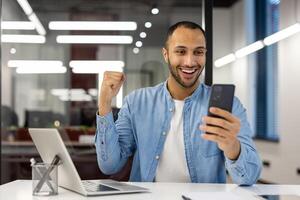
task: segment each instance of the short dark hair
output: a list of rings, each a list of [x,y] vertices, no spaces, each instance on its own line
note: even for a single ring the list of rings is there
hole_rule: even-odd
[[[172,35],[175,30],[180,27],[182,27],[190,29],[199,29],[203,34],[205,38],[205,32],[203,28],[199,25],[196,23],[189,21],[181,21],[179,22],[178,22],[169,27],[165,41],[165,48],[167,48],[167,43],[169,39]]]

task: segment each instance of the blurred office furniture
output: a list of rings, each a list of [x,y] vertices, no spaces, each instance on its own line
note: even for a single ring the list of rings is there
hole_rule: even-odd
[[[80,125],[91,127],[94,126],[95,128],[96,124],[96,115],[97,107],[85,106],[87,107],[82,107],[81,110],[81,114],[80,112],[81,116]]]
[[[73,107],[71,108],[70,109],[70,117],[69,115],[70,119],[70,126],[76,126],[80,125],[81,121],[81,109],[78,107]]]
[[[64,141],[81,178],[84,179],[111,178],[116,180],[127,181],[131,170],[132,159],[131,158],[120,172],[109,176],[102,173],[98,166],[96,152],[93,140],[95,132],[95,128],[75,128],[69,127],[67,128],[60,128],[59,131]],[[31,179],[31,169],[29,160],[33,157],[38,160],[41,160],[37,151],[26,128],[19,128],[16,132],[15,141],[2,141],[2,161],[1,163],[2,177],[1,184],[6,183],[18,179]],[[90,137],[92,142],[79,142],[82,136]]]
[[[16,113],[13,109],[8,106],[2,105],[1,108],[1,119],[2,119],[1,123],[1,127],[9,127],[13,126],[18,127],[18,117]]]
[[[42,128],[49,127],[53,124],[52,116],[52,112],[50,111],[29,110],[26,110],[25,113],[25,120],[24,127],[38,128]]]
[[[29,110],[25,110],[25,118],[24,127],[29,128],[42,128],[53,127],[55,126],[55,122],[59,122],[59,126],[65,125],[67,120],[66,121],[66,116],[63,115],[59,113],[55,113],[51,111],[30,110]]]
[[[71,113],[71,120],[72,126],[65,126],[66,122],[65,117],[61,114],[48,111],[26,110],[25,113],[25,128],[15,127],[12,139],[5,137],[2,138],[2,157],[1,168],[3,176],[2,177],[1,183],[6,183],[18,179],[31,179],[31,169],[29,160],[33,157],[40,161],[40,157],[29,135],[27,127],[41,128],[54,127],[55,121],[59,121],[58,129],[63,139],[72,158],[81,178],[84,179],[107,178],[123,181],[127,181],[131,170],[132,158],[130,158],[121,171],[113,175],[104,175],[100,170],[98,166],[95,146],[94,145],[94,137],[96,130],[95,121],[97,108],[89,106],[81,108],[73,109]],[[113,107],[112,110],[114,120],[116,120],[118,116],[119,108]],[[14,117],[13,120],[5,124],[17,124],[17,117],[12,114],[8,114]],[[12,113],[8,108],[5,113],[11,113]],[[3,116],[9,116],[7,114]]]

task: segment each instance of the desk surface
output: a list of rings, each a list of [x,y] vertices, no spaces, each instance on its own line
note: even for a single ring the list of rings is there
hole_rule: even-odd
[[[59,188],[59,195],[54,196],[50,197],[40,197],[32,196],[32,182],[29,180],[17,180],[0,186],[0,199],[19,200],[30,200],[28,199],[40,200],[38,199],[45,200],[51,199],[60,200],[68,200],[97,199],[106,200],[110,199],[119,200],[141,200],[139,199],[148,200],[182,200],[181,195],[182,193],[199,192],[231,192],[239,195],[243,199],[257,199],[253,198],[253,194],[289,194],[300,195],[300,185],[264,185],[258,184],[251,187],[239,187],[234,184],[203,184],[181,183],[133,183],[136,185],[142,186],[150,189],[150,193],[129,194],[109,196],[85,197],[76,193],[66,190],[62,188]]]

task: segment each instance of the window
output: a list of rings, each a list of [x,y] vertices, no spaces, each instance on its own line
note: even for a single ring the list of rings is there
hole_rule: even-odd
[[[277,131],[277,118],[278,114],[277,105],[277,67],[277,44],[273,44],[264,48],[257,52],[257,56],[256,83],[257,87],[256,96],[256,137],[262,139],[277,141],[279,138]],[[259,40],[273,33],[278,31],[279,25],[279,0],[266,0],[262,1],[256,1],[256,40]]]

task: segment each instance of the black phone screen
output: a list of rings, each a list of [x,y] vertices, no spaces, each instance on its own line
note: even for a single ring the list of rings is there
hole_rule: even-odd
[[[208,116],[213,117],[220,118],[222,117],[212,114],[209,110],[211,107],[215,107],[220,108],[229,112],[233,111],[232,110],[233,100],[234,96],[235,86],[231,84],[214,84],[212,87],[211,93],[209,101],[208,112]],[[213,133],[205,132],[208,134],[212,134]]]
[[[209,102],[208,111],[208,116],[210,116],[219,117],[214,115],[209,111],[210,106],[211,107],[217,107],[227,111],[230,112],[232,111],[233,100],[234,96],[235,86],[231,84],[214,84],[212,87],[212,89]]]

